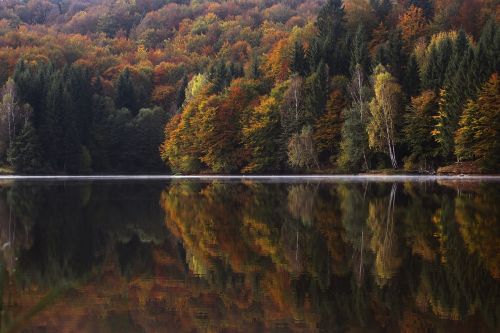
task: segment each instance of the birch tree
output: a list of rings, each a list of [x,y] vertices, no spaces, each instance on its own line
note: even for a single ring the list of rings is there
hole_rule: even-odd
[[[380,64],[375,70],[374,75],[374,96],[369,105],[371,117],[367,127],[368,139],[370,148],[380,151],[386,151],[389,155],[392,167],[396,168],[398,167],[395,149],[395,122],[400,104],[401,92],[401,88],[392,75]]]
[[[19,106],[17,100],[15,81],[10,77],[0,92],[0,140],[3,142],[0,148],[2,155],[9,148],[11,147],[17,133],[23,122],[26,122],[29,112],[29,106]]]

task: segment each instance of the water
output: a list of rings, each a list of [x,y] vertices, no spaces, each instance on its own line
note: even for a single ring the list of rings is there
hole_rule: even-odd
[[[0,250],[1,332],[313,332],[317,331],[384,332],[388,331],[421,332],[498,332],[500,328],[500,178],[456,177],[314,177],[279,178],[199,177],[75,178],[4,178],[0,182]]]

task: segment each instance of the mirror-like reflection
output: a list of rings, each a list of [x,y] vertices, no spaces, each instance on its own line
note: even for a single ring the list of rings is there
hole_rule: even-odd
[[[406,332],[461,331],[495,332],[500,329],[500,189],[499,183],[472,181],[405,182],[311,182],[207,181],[182,180],[170,182],[149,181],[119,182],[3,182],[0,191],[1,308],[0,331],[5,332],[203,332],[402,331]]]

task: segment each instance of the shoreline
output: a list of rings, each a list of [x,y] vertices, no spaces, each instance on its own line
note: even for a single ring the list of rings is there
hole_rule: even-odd
[[[448,175],[438,174],[434,175],[414,174],[376,174],[369,173],[365,174],[328,174],[276,175],[210,175],[206,174],[186,175],[129,175],[125,174],[109,175],[0,175],[0,180],[39,181],[61,181],[112,180],[251,180],[274,181],[299,181],[303,180],[308,181],[411,181],[425,181],[448,180],[477,181],[496,181],[500,182],[500,174],[482,175],[473,174],[453,175]]]

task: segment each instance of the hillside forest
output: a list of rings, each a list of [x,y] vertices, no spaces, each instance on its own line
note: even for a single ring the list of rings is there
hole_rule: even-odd
[[[479,172],[500,172],[500,2],[496,0],[209,0],[5,0],[0,5],[0,163],[20,174],[159,173],[251,173],[362,172],[391,169],[432,173],[439,167],[459,162],[471,165]]]

